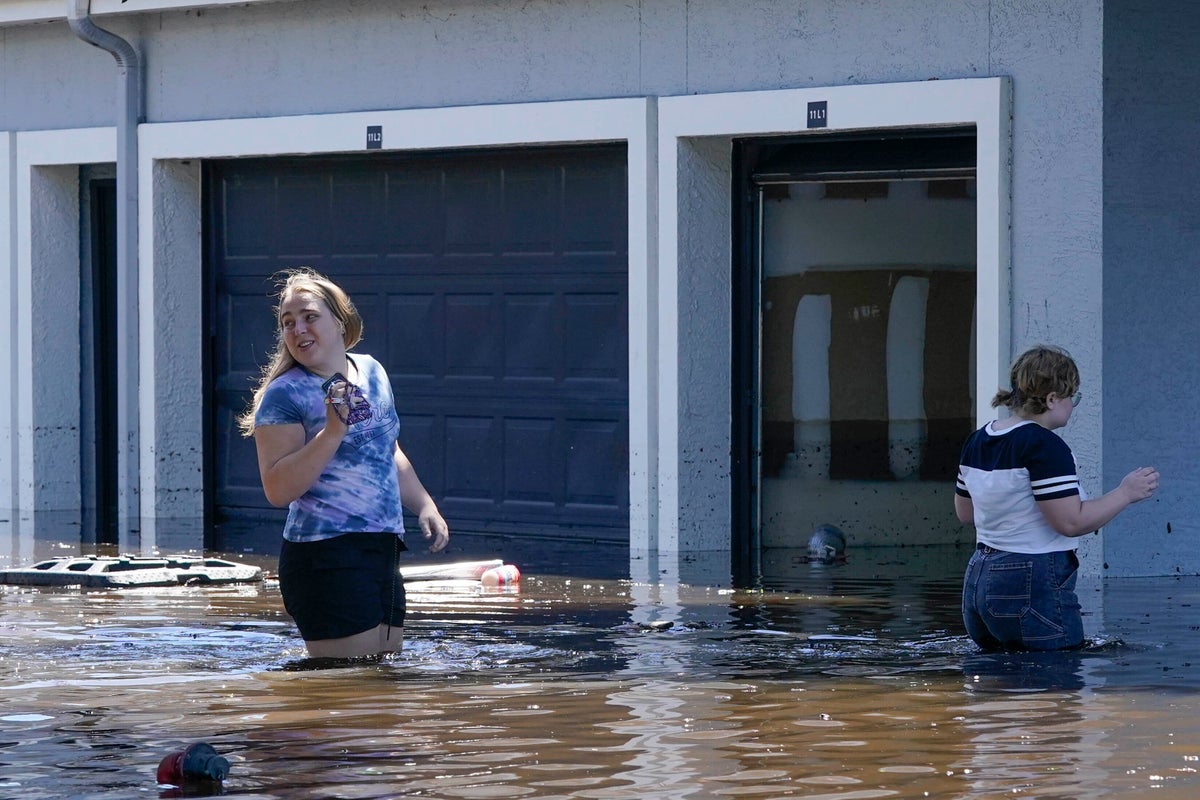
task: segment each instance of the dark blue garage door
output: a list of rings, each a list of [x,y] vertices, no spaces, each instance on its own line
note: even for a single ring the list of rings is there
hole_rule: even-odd
[[[628,439],[626,154],[623,145],[397,156],[220,161],[208,164],[205,176],[212,382],[209,484],[218,548],[245,542],[246,531],[269,529],[276,538],[282,515],[268,506],[260,486],[253,443],[238,436],[232,419],[248,404],[251,385],[275,344],[269,297],[273,272],[310,264],[347,287],[365,320],[365,338],[359,349],[379,358],[391,376],[402,421],[400,442],[455,531],[626,540],[628,533]]]

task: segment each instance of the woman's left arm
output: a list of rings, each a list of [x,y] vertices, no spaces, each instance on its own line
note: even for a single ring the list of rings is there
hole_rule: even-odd
[[[402,504],[417,515],[422,534],[430,544],[430,552],[438,552],[445,548],[449,539],[449,530],[434,501],[421,482],[408,458],[396,442],[393,455],[397,470]]]

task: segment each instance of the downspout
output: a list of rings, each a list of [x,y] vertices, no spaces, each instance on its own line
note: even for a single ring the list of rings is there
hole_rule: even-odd
[[[90,17],[90,0],[67,0],[69,27],[80,39],[113,54],[119,69],[116,167],[117,215],[117,304],[116,311],[118,487],[118,544],[125,546],[130,535],[140,531],[138,395],[139,376],[138,285],[138,158],[137,126],[142,119],[142,67],[138,53],[128,41],[96,25]]]

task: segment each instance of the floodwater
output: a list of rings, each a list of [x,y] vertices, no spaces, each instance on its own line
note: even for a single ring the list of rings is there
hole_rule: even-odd
[[[1080,585],[1092,645],[1070,654],[982,656],[963,634],[958,619],[959,572],[967,550],[938,554],[914,549],[853,552],[847,565],[815,566],[778,554],[771,583],[761,591],[644,583],[527,568],[518,592],[485,591],[476,583],[410,584],[405,650],[399,657],[370,663],[313,663],[284,612],[276,584],[118,590],[0,587],[0,799],[197,796],[155,783],[160,758],[197,740],[210,743],[233,764],[222,794],[242,798],[819,798],[1193,798],[1200,794],[1200,620],[1200,578],[1134,579]],[[38,556],[71,554],[69,545]],[[269,556],[253,562],[275,569]]]

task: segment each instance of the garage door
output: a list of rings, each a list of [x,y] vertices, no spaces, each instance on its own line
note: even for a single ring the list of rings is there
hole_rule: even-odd
[[[206,227],[212,386],[209,485],[217,547],[228,546],[223,534],[270,527],[275,538],[283,516],[267,504],[259,482],[253,443],[238,436],[233,419],[249,402],[251,385],[275,344],[269,299],[276,270],[309,264],[347,287],[365,321],[365,337],[358,349],[378,357],[390,373],[402,422],[400,442],[455,531],[628,540],[627,241],[625,147],[616,145],[397,156],[219,161],[205,165]]]

